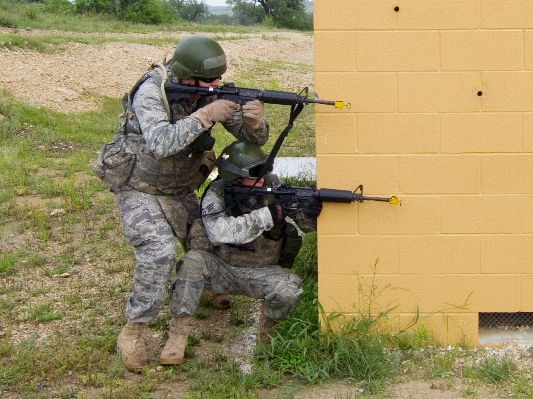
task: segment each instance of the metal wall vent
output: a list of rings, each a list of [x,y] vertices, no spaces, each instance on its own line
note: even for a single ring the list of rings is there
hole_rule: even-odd
[[[479,313],[479,328],[501,328],[510,327],[533,326],[533,312],[522,312],[506,313],[488,312],[486,313]]]

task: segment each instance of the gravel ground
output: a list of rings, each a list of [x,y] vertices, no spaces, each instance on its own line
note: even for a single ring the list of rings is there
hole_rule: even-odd
[[[161,62],[167,54],[172,54],[176,38],[187,35],[182,32],[171,35],[127,35],[130,37],[168,39],[168,45],[160,47],[151,45],[121,42],[108,42],[100,45],[73,43],[68,44],[63,52],[56,54],[42,54],[32,51],[16,49],[12,51],[4,48],[0,50],[0,86],[10,91],[15,96],[33,105],[40,106],[63,112],[72,112],[96,109],[99,105],[102,96],[120,98],[124,92],[128,91],[142,73],[154,62]],[[282,32],[273,34],[247,34],[245,39],[220,40],[228,59],[228,70],[224,77],[224,81],[229,81],[252,68],[251,60],[278,61],[309,65],[313,65],[313,39],[311,35],[291,32]],[[289,69],[283,72],[276,72],[276,78],[286,90],[297,90],[307,86],[312,87],[313,77],[312,73],[294,73]],[[18,31],[22,34],[43,34],[38,31]],[[108,34],[107,37],[118,39],[126,35]],[[61,32],[53,32],[57,34],[73,34]],[[0,29],[0,33],[4,32],[8,29]]]

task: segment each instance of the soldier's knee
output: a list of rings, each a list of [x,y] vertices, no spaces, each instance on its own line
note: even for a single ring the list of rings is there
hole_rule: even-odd
[[[265,301],[269,303],[271,307],[276,307],[282,309],[287,309],[287,312],[295,306],[303,293],[303,289],[301,287],[301,280],[297,276],[293,276],[297,278],[291,278],[285,281],[279,282],[269,294],[265,297]]]
[[[184,255],[178,263],[177,267],[179,271],[183,271],[200,268],[202,269],[205,265],[207,261],[206,254],[208,254],[204,251],[196,250],[191,250],[184,254]]]
[[[185,253],[185,254],[182,259],[182,260],[186,262],[199,263],[205,263],[207,260],[208,252],[201,250],[192,250]]]

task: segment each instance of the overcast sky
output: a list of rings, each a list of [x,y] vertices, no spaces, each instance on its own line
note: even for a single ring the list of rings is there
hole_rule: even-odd
[[[227,4],[225,2],[225,0],[205,0],[205,3],[209,6],[227,6]]]

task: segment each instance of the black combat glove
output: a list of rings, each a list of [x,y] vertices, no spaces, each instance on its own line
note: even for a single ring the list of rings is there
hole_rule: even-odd
[[[273,218],[274,222],[278,222],[284,220],[286,216],[293,217],[296,215],[298,203],[294,201],[292,197],[288,196],[281,196],[278,198],[268,206]]]
[[[304,202],[301,207],[300,210],[302,210],[305,216],[311,218],[316,218],[320,215],[322,208],[322,202],[318,199],[314,198]]]
[[[190,149],[194,152],[203,152],[212,150],[213,147],[215,142],[215,138],[210,135],[210,131],[203,131],[198,137],[192,144]]]

